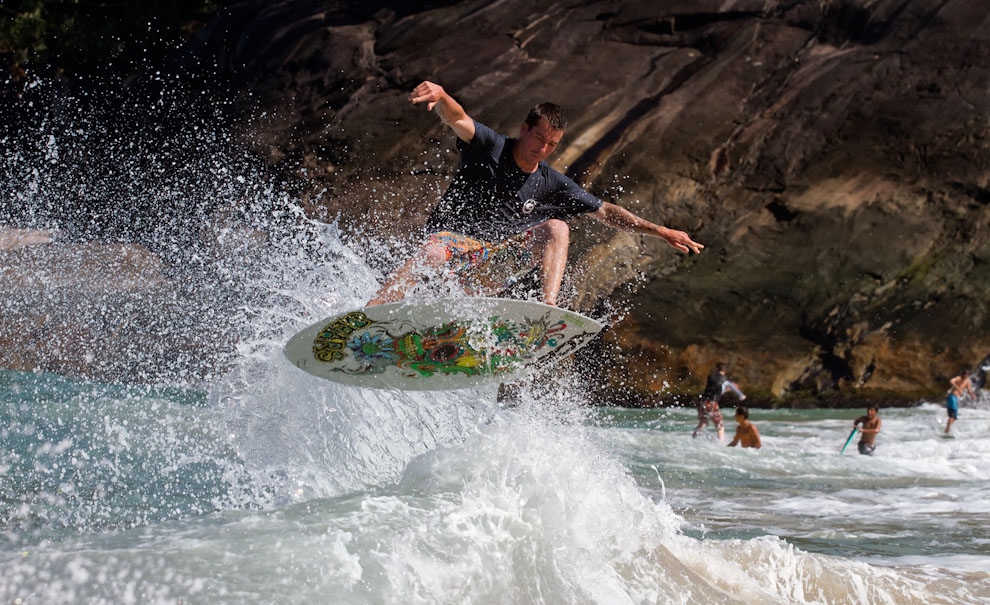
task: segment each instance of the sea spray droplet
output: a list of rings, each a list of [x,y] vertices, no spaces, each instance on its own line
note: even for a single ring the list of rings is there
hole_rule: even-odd
[[[50,163],[58,163],[59,151],[57,145],[55,135],[48,135],[46,142],[46,160]]]

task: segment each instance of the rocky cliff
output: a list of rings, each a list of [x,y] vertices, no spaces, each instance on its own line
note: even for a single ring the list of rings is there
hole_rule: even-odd
[[[168,67],[230,96],[234,129],[268,160],[300,183],[314,216],[340,216],[343,228],[362,235],[414,233],[456,166],[453,138],[431,113],[407,103],[408,91],[424,78],[441,83],[476,118],[503,132],[514,133],[530,105],[552,99],[570,113],[570,128],[552,163],[597,194],[656,222],[686,230],[708,247],[700,256],[683,257],[659,242],[617,233],[586,219],[574,222],[571,275],[574,307],[591,312],[609,305],[629,308],[599,345],[614,357],[613,381],[636,402],[654,401],[659,393],[695,392],[716,359],[728,361],[731,375],[760,400],[907,400],[941,396],[948,376],[990,352],[990,171],[990,15],[982,3],[965,0],[837,0],[832,2],[745,0],[562,0],[547,4],[516,0],[456,2],[247,2],[222,13]]]

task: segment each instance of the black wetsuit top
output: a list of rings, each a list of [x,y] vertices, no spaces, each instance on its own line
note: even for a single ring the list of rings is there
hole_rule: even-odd
[[[426,224],[426,232],[451,231],[489,242],[500,241],[554,218],[563,220],[599,209],[603,202],[570,179],[541,161],[535,173],[527,174],[518,167],[512,155],[515,140],[499,134],[475,121],[475,134],[470,142],[457,141],[461,156],[461,165],[437,207],[431,213]]]
[[[725,375],[715,370],[707,379],[706,386],[701,398],[704,399],[717,401],[721,396],[723,392],[723,385],[727,379]]]

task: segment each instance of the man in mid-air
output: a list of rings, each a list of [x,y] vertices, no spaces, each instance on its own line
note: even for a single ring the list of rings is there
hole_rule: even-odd
[[[418,252],[385,281],[368,305],[399,301],[422,278],[451,267],[469,294],[495,294],[509,287],[516,278],[538,266],[542,287],[542,302],[556,306],[567,260],[569,241],[568,219],[585,213],[616,229],[661,238],[678,251],[699,253],[704,246],[692,240],[687,233],[654,224],[617,205],[599,199],[547,164],[545,160],[558,147],[567,125],[561,107],[547,102],[533,108],[520,128],[518,139],[501,135],[470,117],[460,104],[435,83],[424,81],[409,96],[413,104],[426,103],[457,136],[462,161],[451,183],[426,223],[427,239]]]

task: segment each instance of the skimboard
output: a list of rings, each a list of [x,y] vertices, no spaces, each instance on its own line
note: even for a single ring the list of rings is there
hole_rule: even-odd
[[[446,390],[478,387],[516,379],[535,369],[552,364],[581,348],[604,328],[602,323],[578,313],[532,301],[480,297],[405,301],[368,307],[326,318],[307,327],[291,338],[284,349],[285,356],[300,369],[317,377],[348,385],[384,389],[415,390]]]
[[[858,427],[854,427],[850,433],[839,454],[842,455],[846,449],[853,439],[855,435],[858,430]]]

